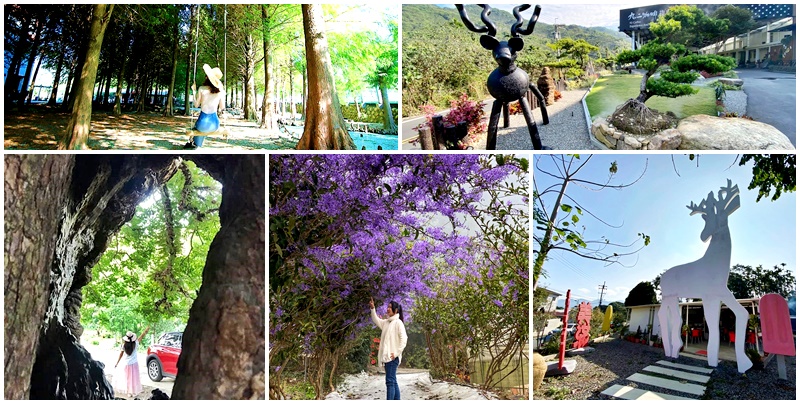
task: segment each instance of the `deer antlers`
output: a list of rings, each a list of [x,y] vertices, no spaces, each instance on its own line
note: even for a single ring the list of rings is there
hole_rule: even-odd
[[[488,19],[491,12],[491,7],[486,4],[479,4],[479,6],[483,7],[483,11],[481,14],[481,19],[486,25],[481,27],[477,27],[472,23],[467,14],[463,4],[455,4],[456,7],[462,20],[462,21],[469,30],[478,33],[488,32],[488,35],[493,37],[496,35],[497,29],[496,25]]]
[[[521,34],[522,35],[530,35],[533,31],[541,11],[541,7],[538,5],[535,6],[533,15],[529,21],[528,26],[524,30],[520,29],[524,24],[522,16],[520,15],[520,11],[524,11],[530,8],[530,4],[526,4],[515,7],[513,10],[513,14],[516,18],[516,23],[512,24],[511,31],[511,37],[517,37]]]
[[[469,30],[478,33],[483,33],[487,32],[489,36],[495,37],[497,31],[497,27],[493,22],[488,19],[491,12],[491,7],[486,4],[479,4],[483,9],[481,15],[481,19],[486,26],[476,26],[469,18],[463,4],[457,4],[455,5],[464,24]],[[511,27],[511,37],[518,37],[521,35],[530,35],[533,31],[541,11],[541,6],[535,5],[534,12],[525,29],[520,28],[525,24],[520,12],[530,8],[531,4],[524,4],[513,8],[513,14],[516,18],[516,22]]]
[[[740,207],[739,190],[737,185],[733,185],[729,178],[726,186],[720,188],[718,192],[718,200],[715,199],[713,192],[710,192],[707,198],[701,201],[699,205],[692,202],[687,206],[691,211],[690,216],[699,213],[704,215],[717,213],[724,213],[728,216]]]

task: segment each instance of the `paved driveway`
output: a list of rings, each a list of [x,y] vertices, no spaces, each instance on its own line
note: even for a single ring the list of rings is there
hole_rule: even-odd
[[[775,73],[760,69],[737,69],[738,76],[744,80],[744,90],[748,97],[746,114],[752,117],[757,121],[766,123],[775,127],[786,135],[796,148],[796,74],[780,73]]]

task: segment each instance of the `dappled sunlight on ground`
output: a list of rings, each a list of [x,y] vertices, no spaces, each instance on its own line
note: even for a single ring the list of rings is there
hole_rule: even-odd
[[[92,149],[120,149],[124,150],[161,149],[180,150],[189,139],[193,118],[184,116],[164,117],[157,113],[127,113],[120,116],[114,116],[104,112],[92,114],[91,133],[86,145]],[[57,138],[62,136],[66,128],[69,114],[46,109],[40,109],[22,113],[6,113],[4,121],[4,148],[30,150],[57,149]],[[221,131],[216,132],[206,138],[201,149],[221,148],[236,149],[264,149],[293,148],[296,142],[281,135],[277,129],[270,131],[258,128],[256,123],[230,118],[223,121],[223,128],[228,130],[228,137],[224,138]]]

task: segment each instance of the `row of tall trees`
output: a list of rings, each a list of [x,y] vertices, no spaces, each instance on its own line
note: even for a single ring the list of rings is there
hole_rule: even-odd
[[[383,103],[389,106],[384,91],[397,85],[397,17],[387,16],[384,21],[388,34],[378,35],[366,25],[361,32],[356,30],[338,33],[340,39],[330,47],[325,37],[324,24],[351,10],[343,6],[254,5],[68,5],[28,6],[6,5],[6,61],[9,71],[6,87],[6,102],[22,106],[30,101],[32,85],[41,65],[54,72],[53,90],[49,103],[55,105],[60,83],[67,83],[62,107],[73,112],[67,132],[60,142],[60,148],[84,148],[92,109],[101,107],[119,115],[124,109],[139,112],[156,105],[163,106],[164,115],[174,115],[182,107],[185,114],[189,113],[188,89],[197,79],[198,67],[205,63],[224,69],[228,106],[241,108],[244,118],[257,120],[258,93],[262,93],[261,128],[272,129],[279,113],[306,114],[305,101],[313,90],[315,100],[325,103],[322,109],[327,116],[342,115],[339,108],[329,108],[335,97],[352,94],[370,85],[384,92]],[[352,147],[352,142],[328,142],[321,142],[329,147]],[[393,130],[394,118],[388,108],[384,127]],[[319,74],[306,66],[314,64],[327,70],[327,74]],[[354,47],[348,38],[366,37]],[[303,99],[299,112],[293,99]],[[173,102],[181,96],[185,104],[178,106]],[[318,44],[309,48],[308,41]]]

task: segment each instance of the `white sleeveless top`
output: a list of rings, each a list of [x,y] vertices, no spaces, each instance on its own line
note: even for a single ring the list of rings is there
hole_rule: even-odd
[[[196,99],[194,103],[195,107],[201,107],[201,111],[207,114],[216,113],[220,109],[224,109],[225,95],[224,89],[220,89],[220,93],[211,93],[210,88],[206,86],[201,86],[198,90]]]

